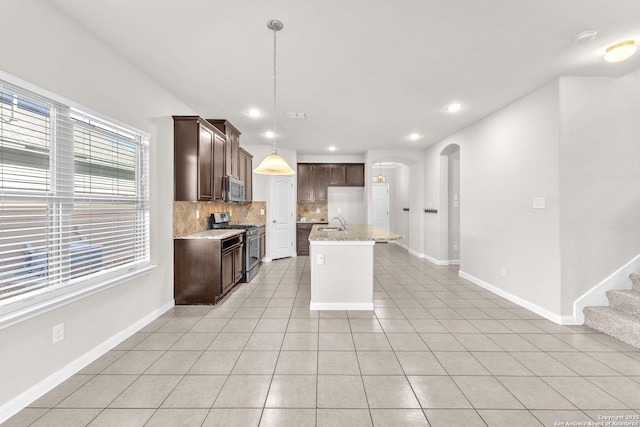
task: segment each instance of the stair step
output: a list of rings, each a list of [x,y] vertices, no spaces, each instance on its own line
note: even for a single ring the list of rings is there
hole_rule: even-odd
[[[633,290],[637,292],[640,292],[640,273],[631,273],[629,277],[632,283]]]
[[[621,312],[610,307],[585,307],[583,311],[585,316],[585,326],[589,327],[614,337],[633,346],[640,348],[640,319],[638,316]]]
[[[606,293],[609,300],[609,306],[612,308],[621,312],[633,315],[640,319],[640,292],[633,290],[611,290]]]

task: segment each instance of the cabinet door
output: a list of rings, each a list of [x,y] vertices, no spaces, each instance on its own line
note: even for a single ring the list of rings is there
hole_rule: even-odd
[[[245,153],[242,149],[239,153],[239,179],[245,183],[245,201],[246,199],[246,157]]]
[[[224,201],[224,167],[225,155],[224,151],[225,141],[223,137],[216,134],[214,139],[213,158],[213,200]]]
[[[297,224],[296,232],[297,256],[309,256],[309,242],[308,240],[312,226],[311,224]]]
[[[349,164],[346,168],[346,181],[345,186],[364,186],[364,164]]]
[[[222,285],[222,293],[226,292],[230,287],[234,285],[235,281],[234,260],[234,251],[228,251],[222,253],[221,273]]]
[[[329,165],[323,164],[314,165],[313,181],[313,202],[327,202],[328,197],[327,192],[329,181]]]
[[[313,200],[312,173],[313,169],[311,164],[298,164],[297,172],[298,196],[298,202],[312,202]]]
[[[245,176],[244,180],[245,184],[245,198],[247,202],[251,202],[253,198],[252,193],[252,183],[253,171],[252,162],[253,156],[247,153],[246,152],[244,161],[245,163]]]
[[[330,164],[329,167],[329,186],[344,186],[346,182],[346,165],[342,164]]]
[[[199,124],[198,155],[198,200],[213,200],[213,161],[214,139],[214,133],[210,130]]]
[[[243,251],[243,247],[241,246],[232,251],[233,257],[233,265],[234,273],[233,284],[238,283],[241,279],[243,275],[244,268]]]

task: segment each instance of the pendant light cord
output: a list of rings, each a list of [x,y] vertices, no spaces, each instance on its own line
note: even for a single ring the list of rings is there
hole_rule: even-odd
[[[277,154],[276,143],[276,117],[277,105],[276,101],[277,91],[277,82],[276,59],[276,51],[277,42],[276,33],[277,31],[274,27],[273,32],[273,154]]]

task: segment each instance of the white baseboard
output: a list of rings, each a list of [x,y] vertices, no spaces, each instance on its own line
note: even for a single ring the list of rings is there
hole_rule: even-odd
[[[262,262],[269,263],[267,262],[272,262],[272,258],[268,258],[266,257],[262,259]]]
[[[629,279],[629,274],[640,271],[640,255],[637,256],[617,270],[598,284],[574,301],[573,308],[573,316],[568,316],[573,318],[574,324],[580,325],[584,324],[584,316],[583,309],[588,306],[607,306],[609,302],[606,296],[606,291],[614,289],[630,289],[632,285]]]
[[[425,255],[424,258],[430,262],[437,265],[442,266],[450,265],[448,260],[439,260],[434,258],[430,256]]]
[[[417,252],[411,249],[408,249],[409,254],[410,254],[418,258],[425,258],[425,255]]]
[[[0,407],[0,423],[5,421],[36,400],[93,362],[137,331],[149,323],[157,318],[175,305],[173,299],[165,304],[105,341],[38,383]]]
[[[482,280],[460,270],[458,274],[459,276],[476,284],[514,303],[558,324],[573,324],[571,323],[563,323],[568,321],[571,316],[561,316],[537,305],[501,289]]]
[[[394,240],[389,242],[396,245],[397,245],[408,251],[409,251],[409,247],[405,244],[400,242],[401,241]]]
[[[458,259],[456,260],[450,260],[448,261],[448,265],[460,265],[460,260]]]
[[[310,310],[363,310],[374,311],[374,303],[318,303],[310,302]]]

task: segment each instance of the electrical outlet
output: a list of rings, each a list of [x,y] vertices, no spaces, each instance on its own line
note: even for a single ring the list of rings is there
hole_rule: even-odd
[[[536,209],[545,209],[545,198],[533,198],[533,208]]]
[[[316,208],[316,213],[320,213],[320,208]]]
[[[64,340],[64,323],[60,323],[60,324],[54,326],[52,330],[52,343],[55,344],[60,341]]]
[[[264,209],[260,209],[260,215],[263,216],[265,215],[265,211]]]
[[[200,215],[199,210],[196,210],[196,219],[199,219],[200,217]]]
[[[322,265],[325,264],[325,258],[323,254],[318,254],[317,257],[317,263],[318,265]]]
[[[338,208],[337,211],[338,214],[341,214],[342,211],[341,208]]]
[[[501,267],[500,269],[500,273],[501,277],[506,277],[506,269],[505,267]]]

